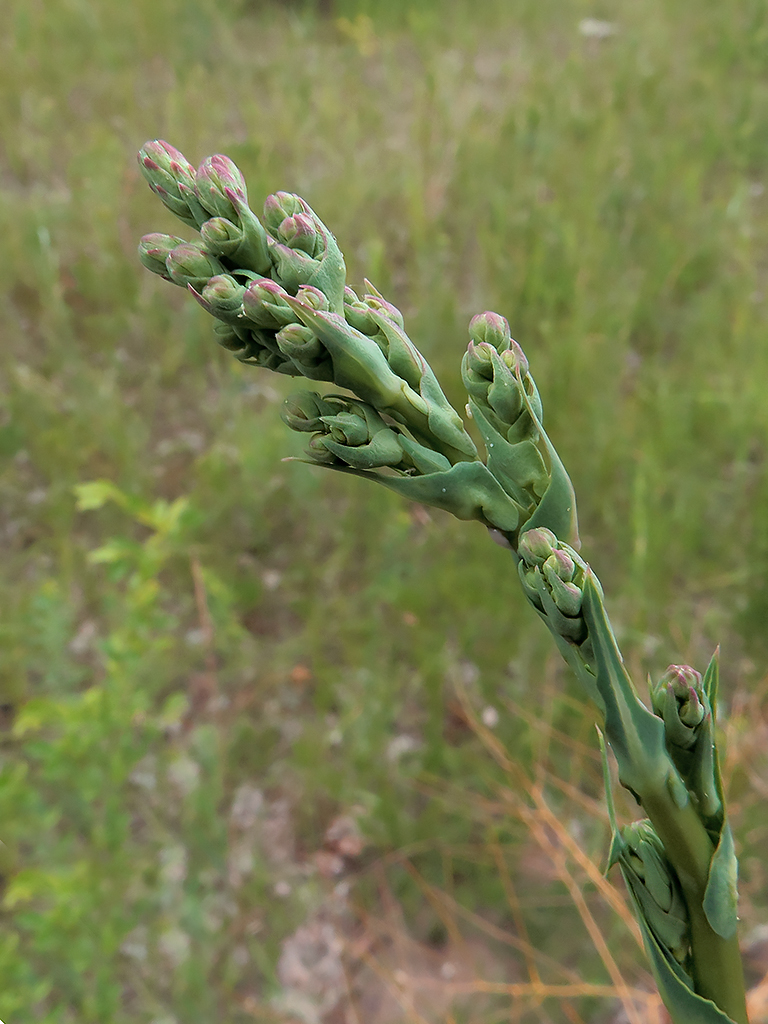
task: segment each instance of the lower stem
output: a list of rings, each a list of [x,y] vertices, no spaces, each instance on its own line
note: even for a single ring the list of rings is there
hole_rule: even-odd
[[[663,844],[668,858],[679,878],[688,911],[691,929],[691,956],[694,987],[697,994],[711,1001],[737,1024],[748,1024],[743,966],[736,933],[727,940],[713,930],[704,912],[703,905],[714,847],[691,802],[681,809],[674,802],[665,785],[660,791],[641,794],[642,804]]]

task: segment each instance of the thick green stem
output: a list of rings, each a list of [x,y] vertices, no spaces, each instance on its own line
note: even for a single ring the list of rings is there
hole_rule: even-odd
[[[726,940],[713,930],[704,912],[703,904],[714,847],[690,800],[682,810],[677,806],[667,785],[639,794],[644,808],[663,843],[667,856],[679,878],[688,910],[691,927],[692,972],[696,992],[714,1003],[738,1024],[748,1024],[743,968],[737,934]]]
[[[715,848],[668,753],[662,720],[648,711],[639,699],[625,667],[605,609],[601,590],[590,570],[584,580],[582,610],[594,656],[595,685],[602,704],[605,735],[616,756],[621,783],[637,796],[663,845],[667,857],[680,881],[691,927],[691,967],[694,992],[710,1001],[737,1024],[748,1024],[743,973],[734,920],[733,934],[727,939],[714,930],[703,909]]]

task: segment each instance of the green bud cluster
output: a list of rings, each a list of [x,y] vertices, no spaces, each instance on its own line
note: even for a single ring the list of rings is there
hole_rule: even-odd
[[[385,420],[374,407],[366,403],[338,395],[322,395],[312,392],[300,392],[286,400],[282,416],[284,422],[294,430],[314,432],[306,452],[310,461],[320,464],[363,471],[388,467],[407,475],[427,474],[449,470],[451,465],[445,457],[417,443],[394,424]]]
[[[716,754],[713,705],[716,699],[718,676],[718,655],[716,651],[703,679],[699,672],[687,665],[671,665],[651,690],[652,711],[664,722],[666,747],[706,826],[717,833],[722,829],[723,799]]]
[[[546,616],[549,626],[565,639],[577,645],[586,641],[588,631],[581,613],[583,595],[582,586],[588,568],[573,548],[558,539],[551,531],[544,527],[529,529],[522,534],[518,548],[518,570],[524,591],[536,608]]]
[[[432,369],[405,332],[402,314],[368,282],[362,298],[346,285],[344,259],[332,234],[301,196],[279,191],[265,199],[261,220],[250,210],[245,179],[231,159],[220,154],[206,158],[197,170],[179,151],[162,141],[147,142],[139,154],[139,166],[152,189],[178,218],[201,233],[198,241],[188,241],[169,235],[145,235],[138,248],[141,261],[150,271],[186,289],[217,322],[215,338],[243,362],[347,389],[359,404],[344,413],[360,419],[362,407],[374,410],[382,424],[362,445],[338,434],[349,421],[325,423],[307,453],[312,461],[368,475],[409,498],[445,509],[462,518],[475,518],[494,530],[503,543],[514,548],[523,528],[547,527],[577,548],[578,542],[572,486],[542,427],[541,402],[522,350],[511,338],[507,321],[496,313],[483,313],[470,323],[471,342],[463,365],[471,410],[485,443],[488,458],[483,462],[463,422],[443,392]],[[576,607],[569,580],[551,584],[564,608]],[[341,449],[366,447],[364,455]],[[374,421],[363,416],[370,433]]]
[[[473,318],[469,326],[470,342],[462,364],[462,376],[469,395],[468,410],[482,434],[487,453],[487,465],[518,509],[518,531],[540,526],[548,528],[575,548],[579,547],[575,497],[571,483],[544,429],[542,404],[524,352],[512,338],[507,320],[498,314],[487,311]]]
[[[250,211],[245,180],[236,165],[224,155],[209,156],[197,170],[173,147],[158,141],[144,144],[138,162],[152,189],[172,212],[201,233],[198,242],[160,234],[145,235],[139,247],[140,260],[150,271],[189,290],[201,306],[217,320],[216,339],[240,360],[293,376],[332,383],[351,392],[355,402],[342,415],[365,421],[370,437],[359,443],[359,425],[346,419],[322,424],[307,453],[312,461],[367,474],[410,498],[450,510],[461,518],[475,518],[506,535],[518,530],[520,511],[490,468],[480,461],[476,448],[459,415],[446,398],[429,364],[405,333],[402,314],[369,283],[362,298],[346,286],[344,261],[333,235],[301,197],[282,191],[266,198],[261,220]],[[343,433],[354,424],[351,436]]]
[[[629,824],[620,830],[621,842],[614,846],[614,861],[619,864],[626,884],[642,918],[661,947],[684,969],[687,964],[690,947],[690,927],[687,909],[678,878],[668,860],[662,842],[649,820],[645,819]]]
[[[572,546],[561,540],[547,527],[533,527],[522,531],[517,548],[518,571],[523,590],[531,604],[548,627],[558,647],[602,716],[605,712],[605,700],[598,687],[597,669],[590,631],[584,612],[585,589],[588,581],[602,599],[602,592],[599,582],[586,563]]]

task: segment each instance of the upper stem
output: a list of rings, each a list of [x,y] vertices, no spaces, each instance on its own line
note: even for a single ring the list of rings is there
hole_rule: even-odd
[[[736,933],[727,940],[713,930],[704,912],[703,905],[714,847],[690,799],[682,809],[675,803],[667,786],[663,784],[638,795],[663,844],[667,855],[680,881],[688,911],[691,928],[691,957],[694,986],[697,993],[713,1002],[737,1024],[748,1024],[743,966]]]

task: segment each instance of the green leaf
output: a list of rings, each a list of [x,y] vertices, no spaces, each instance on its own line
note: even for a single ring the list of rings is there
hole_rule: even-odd
[[[703,908],[709,923],[715,932],[725,939],[730,939],[736,932],[738,919],[737,914],[738,891],[737,893],[738,865],[730,826],[726,823],[722,829],[719,842],[712,859],[708,881],[703,902]]]
[[[709,700],[712,711],[713,723],[716,716],[716,703],[718,694],[719,682],[719,654],[720,650],[719,644],[713,655],[707,668],[702,681],[704,690]]]
[[[555,449],[546,433],[526,391],[522,387],[522,392],[526,407],[540,433],[539,450],[543,447],[544,460],[550,475],[550,482],[535,511],[525,524],[522,532],[535,527],[547,527],[560,539],[578,551],[581,545],[578,529],[575,492],[571,481]]]
[[[543,460],[533,441],[526,440],[511,444],[493,425],[480,405],[471,398],[468,403],[474,420],[481,432],[487,453],[487,467],[511,498],[525,509],[530,508],[533,502],[532,494],[526,493],[526,488],[532,489],[546,479],[547,471]]]
[[[636,794],[642,794],[649,786],[658,787],[664,784],[664,780],[677,773],[666,750],[663,721],[648,710],[638,697],[626,669],[603,604],[603,599],[592,572],[588,570],[584,582],[582,612],[587,625],[597,668],[597,687],[605,707],[605,734],[616,756],[621,783]]]
[[[584,688],[589,698],[595,706],[602,720],[604,720],[605,710],[605,704],[597,685],[597,678],[587,653],[589,649],[589,638],[581,645],[566,639],[552,630],[552,636],[564,659],[574,672],[577,678]],[[547,614],[536,608],[537,613],[549,627]]]
[[[516,530],[519,520],[519,510],[484,464],[479,461],[457,463],[448,470],[423,476],[390,476],[331,464],[325,468],[375,480],[409,500],[440,508],[463,520],[476,520],[508,533]]]
[[[604,732],[596,725],[600,750],[607,811],[612,834],[611,845],[605,870],[605,875],[618,860],[627,844],[620,835],[617,822],[613,797],[611,778]]]
[[[190,507],[189,499],[182,496],[170,502],[163,499],[159,499],[149,506],[141,508],[136,514],[136,519],[158,532],[167,535],[175,533],[179,527],[182,519]]]
[[[77,507],[79,511],[95,510],[101,508],[110,501],[113,501],[122,507],[126,506],[128,500],[126,495],[113,482],[106,480],[97,480],[75,485],[74,490],[76,495]]]
[[[110,564],[121,561],[133,561],[140,555],[142,548],[140,544],[126,538],[113,538],[103,545],[89,552],[87,557],[89,562],[93,564]]]
[[[706,765],[694,765],[700,775],[708,779],[714,777],[717,811],[714,820],[705,821],[706,825],[715,827],[719,835],[715,852],[712,858],[703,904],[703,908],[708,921],[715,932],[725,939],[731,938],[737,930],[738,878],[738,863],[735,853],[732,833],[726,818],[724,791],[717,747],[714,738],[716,707],[719,683],[719,646],[712,656],[703,678],[703,686],[710,705],[712,718],[710,724],[712,741],[702,753],[706,755]]]

